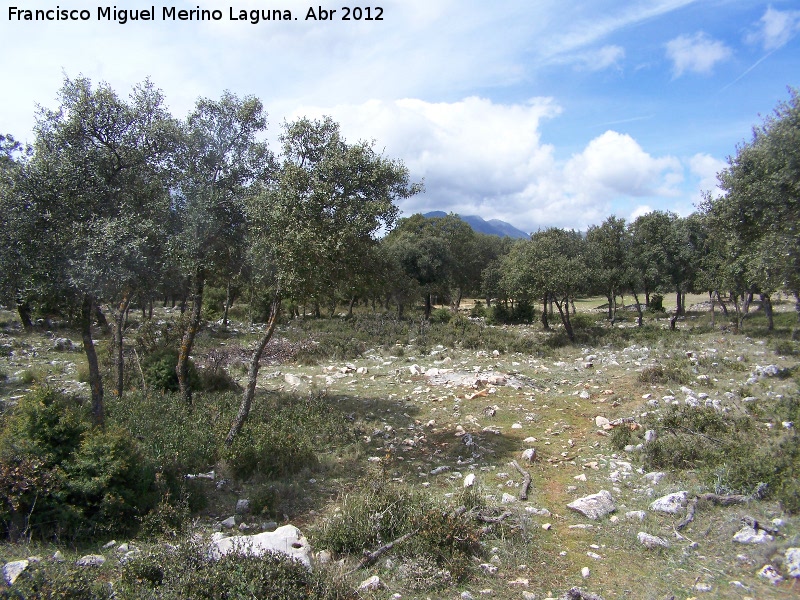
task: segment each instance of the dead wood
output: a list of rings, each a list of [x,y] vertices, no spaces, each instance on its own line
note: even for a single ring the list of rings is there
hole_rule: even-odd
[[[728,506],[747,503],[752,498],[742,495],[720,495],[712,493],[703,493],[692,498],[687,506],[687,514],[676,526],[676,530],[681,530],[694,520],[697,505],[699,501],[703,501],[722,506]]]
[[[529,488],[531,484],[531,475],[526,471],[514,460],[511,464],[523,477],[523,483],[518,496],[521,501],[527,500]]]

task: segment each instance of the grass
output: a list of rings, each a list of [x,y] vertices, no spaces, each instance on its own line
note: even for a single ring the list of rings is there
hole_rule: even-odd
[[[315,551],[329,549],[345,566],[336,573],[325,570],[303,590],[312,597],[325,584],[345,598],[369,575],[377,574],[390,588],[366,597],[455,597],[462,591],[492,589],[494,598],[519,598],[523,589],[542,597],[556,597],[574,585],[608,598],[689,598],[696,582],[712,584],[714,598],[784,598],[791,594],[788,585],[770,586],[754,575],[767,561],[779,565],[781,551],[800,542],[800,522],[781,495],[780,484],[795,481],[798,459],[785,444],[797,442],[782,421],[800,422],[795,374],[745,383],[756,365],[776,364],[789,370],[797,364],[791,333],[794,313],[776,313],[776,332],[767,332],[761,314],[745,320],[745,335],[737,335],[711,327],[708,314],[689,315],[673,332],[659,316],[647,315],[644,328],[637,328],[634,313],[612,328],[599,313],[583,313],[576,320],[577,345],[569,344],[559,327],[544,333],[539,324],[497,327],[458,316],[429,325],[415,318],[400,322],[388,315],[356,314],[352,320],[299,320],[282,324],[275,336],[287,340],[287,352],[263,364],[251,419],[236,449],[227,452],[221,443],[241,398],[238,392],[198,392],[190,409],[172,396],[128,390],[122,399],[107,398],[108,419],[129,429],[173,484],[138,543],[155,553],[129,569],[110,567],[99,574],[125,597],[170,597],[147,582],[162,577],[174,591],[198,581],[201,572],[212,585],[234,585],[263,578],[251,564],[241,564],[237,571],[188,571],[196,556],[189,551],[167,556],[150,544],[158,534],[177,541],[189,532],[205,540],[221,520],[233,514],[237,499],[250,498],[251,512],[238,518],[256,532],[264,521],[291,522],[308,534]],[[777,469],[774,495],[744,506],[699,508],[694,522],[676,539],[673,528],[678,518],[647,511],[651,499],[675,490],[751,493],[754,484],[742,474],[762,479]],[[246,334],[207,332],[198,338],[197,365],[216,364],[241,383],[240,350],[253,340]],[[517,388],[480,382],[474,387],[435,384],[409,369],[413,365],[482,375],[496,373],[518,377]],[[767,548],[741,548],[730,541],[745,515],[764,522],[781,517],[783,536]],[[617,501],[616,518],[591,522],[565,507],[573,499],[604,489]],[[367,568],[346,575],[368,551],[416,529],[422,530]],[[720,401],[728,412],[687,410],[681,385]],[[614,428],[609,435],[598,435],[595,416],[636,419],[643,429]],[[532,474],[533,484],[528,501],[502,504],[503,494],[518,495],[522,479],[511,460]],[[483,523],[451,516],[461,505],[487,516],[511,515],[482,532]],[[671,539],[672,549],[646,552],[635,539],[640,530]],[[645,428],[656,429],[664,449],[625,453],[624,446],[642,442]],[[5,546],[0,551],[4,560],[55,550]],[[668,476],[657,486],[646,481],[636,468],[668,470]],[[647,402],[673,395],[682,406],[672,409]],[[184,480],[183,475],[213,470],[217,479]],[[52,376],[67,385],[76,372],[66,368]],[[524,463],[520,452],[535,446],[537,461]],[[648,512],[643,522],[624,517],[630,509]],[[476,487],[465,493],[462,481],[469,474],[476,475]],[[49,356],[42,354],[23,368],[39,369]],[[484,572],[478,565],[485,562],[500,567],[495,575]],[[300,377],[304,383],[293,390],[284,375]],[[527,512],[525,508],[548,508],[549,517]],[[578,310],[603,301],[596,298],[578,302]],[[8,374],[24,367],[6,358]],[[226,351],[228,358],[211,360],[210,351]],[[509,586],[516,579],[528,579],[527,588]],[[729,584],[736,579],[750,588],[745,592]],[[592,570],[588,580],[580,575],[584,565]],[[35,334],[24,343],[40,345]],[[9,329],[13,341],[23,335]]]

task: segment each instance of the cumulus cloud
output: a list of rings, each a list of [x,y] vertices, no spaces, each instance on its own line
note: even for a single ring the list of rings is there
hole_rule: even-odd
[[[426,193],[406,201],[400,206],[406,215],[436,209],[505,220],[526,231],[545,225],[585,228],[588,224],[599,223],[609,214],[614,200],[660,196],[674,197],[683,178],[683,167],[675,157],[656,157],[649,154],[629,135],[608,131],[588,143],[584,150],[565,161],[556,160],[553,146],[543,142],[540,133],[541,120],[556,117],[561,110],[550,98],[535,98],[521,104],[501,104],[479,97],[470,97],[453,103],[431,103],[418,99],[390,101],[373,100],[357,105],[340,105],[332,108],[304,107],[295,114],[313,117],[329,114],[341,123],[346,139],[376,139],[376,149],[403,160],[415,181],[424,178]]]
[[[691,174],[697,182],[696,191],[694,197],[695,204],[699,204],[703,199],[703,194],[709,191],[714,198],[724,193],[718,186],[717,174],[728,166],[726,162],[716,158],[708,154],[698,153],[691,157],[688,162],[689,169]]]
[[[800,11],[782,11],[774,9],[770,6],[759,21],[757,30],[747,36],[747,42],[752,43],[760,43],[766,51],[775,50],[785,45],[796,34],[800,31]]]
[[[637,205],[631,213],[628,220],[629,222],[633,222],[638,218],[654,211],[652,207],[648,205]]]
[[[702,74],[710,74],[716,64],[729,58],[732,54],[731,49],[722,42],[711,38],[703,32],[698,32],[693,35],[682,35],[668,42],[666,46],[667,57],[673,62],[673,75],[677,78],[687,72]]]

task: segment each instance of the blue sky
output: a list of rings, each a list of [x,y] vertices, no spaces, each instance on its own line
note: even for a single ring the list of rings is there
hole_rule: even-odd
[[[796,0],[637,0],[497,0],[382,0],[371,5],[383,7],[383,21],[341,21],[343,4],[321,4],[338,11],[333,21],[304,20],[310,4],[293,0],[169,1],[156,4],[157,21],[120,23],[97,21],[98,0],[2,0],[0,31],[6,49],[2,61],[5,92],[0,99],[0,130],[31,142],[37,103],[53,108],[64,75],[108,82],[122,95],[148,76],[163,90],[175,116],[185,116],[198,96],[217,97],[225,90],[261,97],[270,115],[270,138],[276,137],[285,118],[330,115],[340,122],[348,140],[369,139],[388,156],[403,159],[415,180],[425,179],[426,193],[400,204],[405,214],[436,209],[503,219],[526,231],[552,225],[584,229],[612,214],[629,219],[654,208],[689,214],[705,190],[714,190],[716,173],[761,118],[788,97],[787,86],[800,87],[800,3]],[[10,22],[8,7],[90,9],[89,22]],[[298,20],[254,24],[228,20],[230,9],[289,9]],[[163,22],[161,7],[221,9],[224,19],[212,22]],[[117,8],[146,9],[155,1],[118,0]]]

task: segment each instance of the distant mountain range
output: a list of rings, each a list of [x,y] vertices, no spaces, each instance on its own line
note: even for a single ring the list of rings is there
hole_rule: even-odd
[[[516,228],[507,222],[497,219],[485,220],[479,216],[473,215],[461,216],[463,215],[456,215],[462,220],[469,224],[475,232],[502,237],[510,237],[515,239],[528,238],[530,235]],[[422,215],[427,218],[445,217],[448,213],[441,211],[431,211]]]

